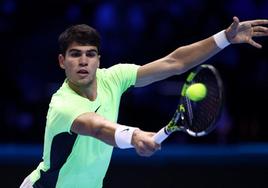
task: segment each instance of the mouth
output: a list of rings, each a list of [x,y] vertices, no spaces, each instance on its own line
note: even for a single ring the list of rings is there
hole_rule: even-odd
[[[90,73],[86,70],[82,69],[77,72],[79,75],[86,75]]]
[[[89,74],[90,73],[86,70],[84,69],[80,69],[82,70],[77,71],[78,76],[83,79],[84,78],[86,78]]]

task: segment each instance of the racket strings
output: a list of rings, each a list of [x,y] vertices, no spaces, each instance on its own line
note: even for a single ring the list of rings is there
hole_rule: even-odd
[[[210,130],[213,126],[213,125],[217,118],[219,112],[219,108],[221,104],[221,84],[217,78],[217,77],[213,71],[207,68],[203,69],[197,74],[192,82],[195,83],[202,83],[206,85],[207,89],[207,94],[205,98],[201,101],[196,102],[190,101],[185,96],[184,102],[186,107],[187,105],[187,110],[188,122],[187,122],[189,130],[196,133],[204,131],[210,131]],[[190,107],[189,109],[188,107],[189,105]]]
[[[187,110],[188,114],[188,118],[189,124],[192,124],[193,116],[193,112],[191,103],[190,98],[189,100],[186,96],[186,104],[188,111]]]

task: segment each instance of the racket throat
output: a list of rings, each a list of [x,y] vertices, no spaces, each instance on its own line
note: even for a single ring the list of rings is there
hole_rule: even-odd
[[[168,136],[169,135],[174,132],[177,131],[184,131],[185,129],[185,127],[183,125],[184,117],[183,113],[176,113],[172,119],[165,128],[165,132]]]

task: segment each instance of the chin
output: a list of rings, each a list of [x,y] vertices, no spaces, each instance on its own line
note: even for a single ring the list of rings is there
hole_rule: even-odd
[[[83,80],[79,80],[78,83],[79,86],[87,86],[92,84],[93,82],[93,80],[91,79],[81,79]]]

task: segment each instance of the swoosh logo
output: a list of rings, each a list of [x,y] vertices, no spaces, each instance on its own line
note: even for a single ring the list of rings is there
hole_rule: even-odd
[[[127,128],[121,131],[122,132],[129,131],[129,128]]]
[[[98,111],[101,106],[101,104],[95,111],[95,113]]]

